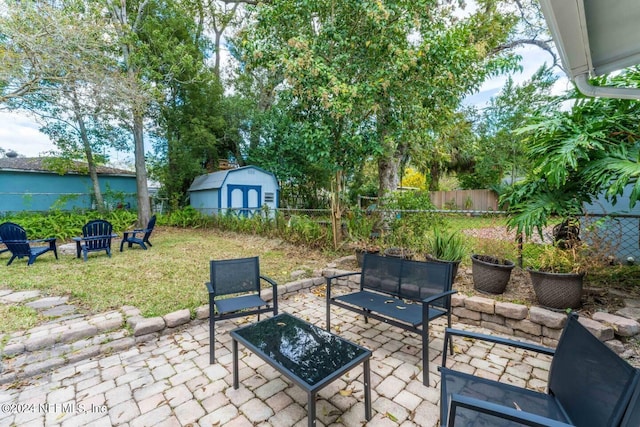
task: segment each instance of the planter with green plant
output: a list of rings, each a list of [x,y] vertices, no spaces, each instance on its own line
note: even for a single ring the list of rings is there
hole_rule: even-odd
[[[436,227],[431,234],[427,236],[425,246],[425,257],[427,261],[448,262],[454,264],[452,281],[455,279],[459,265],[462,259],[467,256],[468,250],[466,243],[462,235],[454,231],[452,232],[444,231]]]
[[[581,244],[576,244],[569,247],[561,247],[557,245],[545,245],[542,251],[537,258],[533,266],[528,268],[535,294],[540,305],[548,308],[562,310],[579,308],[581,304],[584,277],[592,258],[586,246]]]

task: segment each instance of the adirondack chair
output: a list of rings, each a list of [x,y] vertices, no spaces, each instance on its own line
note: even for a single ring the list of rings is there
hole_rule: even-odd
[[[129,248],[131,248],[133,244],[137,244],[141,246],[142,249],[146,250],[147,248],[145,242],[149,247],[153,247],[149,239],[149,238],[155,226],[156,220],[156,215],[153,215],[149,221],[145,229],[136,229],[129,231],[124,232],[123,238],[120,245],[120,251],[122,253],[125,242],[127,243]]]
[[[9,250],[6,246],[5,244],[5,248],[0,248],[0,254],[1,254],[5,252],[9,251]],[[3,244],[1,237],[0,239],[0,244]]]
[[[55,238],[32,240],[27,240],[26,231],[20,225],[10,222],[6,222],[0,225],[0,239],[11,253],[12,255],[7,265],[11,264],[15,258],[19,258],[28,257],[28,265],[33,264],[38,256],[49,251],[53,251],[57,260],[58,258]],[[31,246],[32,243],[37,243],[44,242],[49,244],[46,246]],[[5,250],[0,251],[4,252]]]
[[[73,239],[76,243],[76,247],[77,257],[80,258],[81,252],[85,261],[87,261],[89,251],[92,252],[106,251],[107,255],[111,258],[111,239],[118,236],[112,233],[113,228],[112,224],[105,220],[98,219],[90,221],[84,225],[82,230],[83,236],[81,237],[74,237]]]
[[[210,282],[205,283],[209,293],[210,335],[210,364],[216,363],[214,353],[215,345],[215,324],[217,320],[229,319],[257,314],[259,319],[260,313],[272,312],[274,316],[278,314],[277,295],[277,286],[276,282],[265,276],[260,275],[258,257],[223,260],[210,260]],[[272,286],[273,301],[271,305],[261,298],[261,278]]]

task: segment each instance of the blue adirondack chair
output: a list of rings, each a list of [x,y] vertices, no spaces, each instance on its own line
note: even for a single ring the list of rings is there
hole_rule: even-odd
[[[10,251],[12,255],[7,265],[11,264],[15,258],[19,258],[28,257],[28,265],[33,264],[38,256],[49,251],[53,251],[57,260],[58,258],[55,238],[32,240],[27,239],[26,231],[20,225],[10,222],[6,222],[0,225],[0,239],[7,248],[6,250]],[[37,243],[44,242],[49,244],[46,246],[31,246],[32,243]]]
[[[156,220],[156,215],[153,215],[149,221],[145,229],[135,229],[132,231],[128,231],[124,232],[123,238],[120,246],[120,250],[122,253],[125,242],[127,243],[129,248],[131,248],[133,244],[137,244],[141,246],[141,248],[145,250],[147,249],[146,245],[153,247],[149,239],[149,238],[155,226]]]
[[[74,237],[73,239],[76,243],[76,248],[77,256],[79,259],[81,252],[85,261],[87,261],[88,253],[91,252],[106,251],[107,255],[111,258],[111,239],[118,236],[112,233],[113,229],[112,224],[105,220],[98,219],[90,221],[84,225],[82,230],[83,236],[81,237]]]

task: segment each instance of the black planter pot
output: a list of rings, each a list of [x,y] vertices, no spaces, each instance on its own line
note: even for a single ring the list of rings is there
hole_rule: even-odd
[[[512,270],[516,264],[509,260],[501,260],[491,256],[475,254],[471,256],[472,264],[472,275],[474,283],[474,288],[480,292],[495,294],[501,294],[505,290],[510,278]]]
[[[528,269],[536,296],[540,305],[549,308],[559,310],[563,310],[568,308],[575,309],[580,307],[581,303],[584,273],[553,273],[536,270]]]

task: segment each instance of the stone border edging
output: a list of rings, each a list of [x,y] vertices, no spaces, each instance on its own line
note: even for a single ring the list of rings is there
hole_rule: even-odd
[[[126,305],[119,311],[113,311],[83,319],[75,319],[42,325],[24,332],[13,334],[0,353],[0,385],[45,372],[67,363],[93,357],[99,354],[127,349],[135,345],[158,337],[192,321],[205,321],[209,316],[209,306],[205,305],[197,308],[193,320],[189,309],[183,309],[161,316],[146,318],[142,317],[138,308]],[[503,334],[532,340],[555,348],[566,319],[566,314],[538,307],[498,301],[486,297],[457,294],[452,297],[453,321],[485,328]],[[632,319],[603,312],[593,314],[592,318],[580,317],[580,321],[596,336],[623,357],[631,357],[636,354],[625,342],[631,338],[640,335],[640,323]],[[326,277],[351,271],[330,267],[314,272],[314,277],[297,280],[278,286],[278,297],[326,284]],[[3,372],[1,360],[20,358],[26,359],[24,365],[14,367],[8,372]],[[354,288],[360,287],[356,276],[339,279],[338,284]],[[46,358],[36,363],[24,354],[42,351]],[[68,354],[60,355],[66,348],[58,348],[55,355],[45,352],[51,346],[68,347]],[[273,299],[271,287],[261,294],[265,300]],[[80,341],[85,347],[69,345]],[[91,337],[100,342],[92,342]]]

